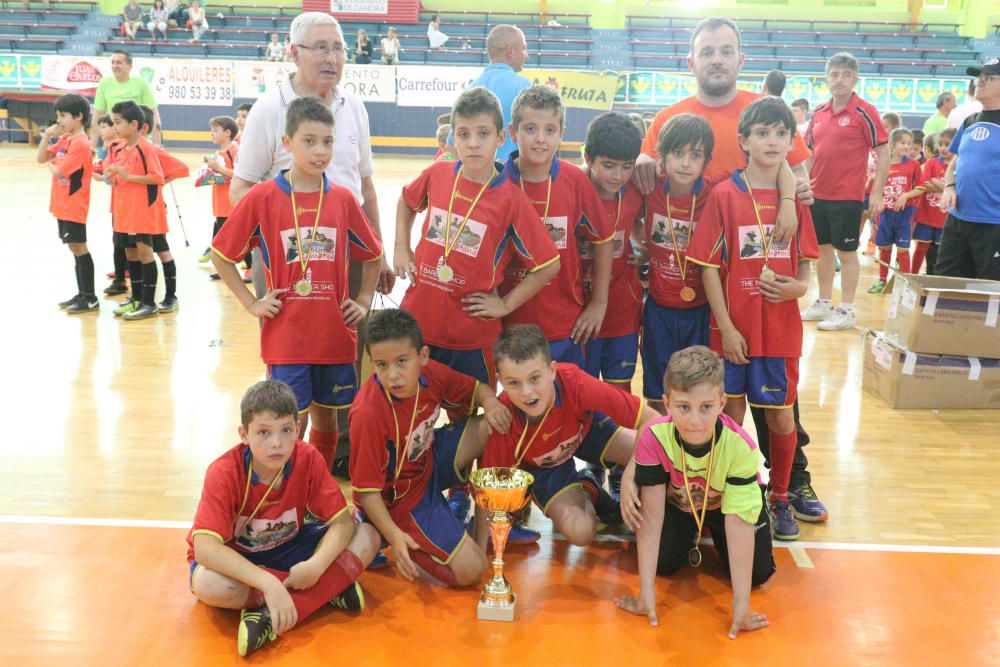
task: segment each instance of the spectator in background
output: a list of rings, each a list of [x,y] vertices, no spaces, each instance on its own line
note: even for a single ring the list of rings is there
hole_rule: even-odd
[[[153,42],[157,41],[156,32],[158,30],[163,34],[163,41],[167,41],[167,21],[170,14],[164,5],[163,0],[154,0],[153,7],[149,14],[149,21],[147,24],[147,28],[151,34]]]
[[[124,36],[130,41],[135,41],[137,32],[143,25],[143,12],[142,7],[138,5],[136,0],[130,0],[124,7],[122,12]]]
[[[168,26],[173,27],[185,28],[187,23],[188,11],[187,3],[182,0],[177,1],[168,16]]]
[[[796,129],[799,135],[804,136],[809,123],[808,124],[809,103],[807,99],[803,98],[798,98],[791,103],[790,106],[796,121]]]
[[[265,60],[271,62],[282,62],[285,57],[285,50],[283,44],[279,41],[279,37],[278,33],[271,33],[269,42],[266,47],[266,51]]]
[[[980,112],[983,108],[982,104],[976,97],[976,89],[977,79],[972,79],[969,84],[967,94],[967,100],[962,104],[957,106],[949,113],[947,121],[947,127],[954,129],[958,129],[970,115]]]
[[[762,94],[771,96],[782,97],[786,84],[786,76],[781,70],[771,70],[765,76],[762,87]]]
[[[203,35],[209,28],[206,17],[205,11],[201,6],[199,0],[192,0],[191,5],[188,10],[188,18],[192,33],[192,38],[188,40],[191,43],[198,43]]]
[[[926,120],[922,128],[925,135],[937,133],[944,129],[948,126],[948,118],[950,113],[957,105],[955,96],[949,92],[943,92],[938,97],[936,101],[937,112],[932,116]]]
[[[363,29],[357,29],[356,45],[354,55],[354,62],[357,64],[370,64],[372,60],[373,46],[368,37],[367,32]]]
[[[428,26],[427,33],[430,48],[445,51],[445,45],[449,38],[444,33],[440,31],[441,21],[439,16],[435,14]]]
[[[395,27],[389,27],[387,34],[381,41],[382,63],[389,65],[399,65],[399,53],[402,51]]]
[[[283,46],[284,52],[284,62],[293,62],[294,60],[293,55],[291,49],[291,38],[290,34],[285,37]]]

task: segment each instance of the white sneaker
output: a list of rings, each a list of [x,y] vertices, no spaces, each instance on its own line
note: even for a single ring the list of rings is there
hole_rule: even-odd
[[[853,311],[849,312],[843,309],[838,307],[831,312],[826,318],[817,325],[817,329],[825,331],[835,331],[851,329],[855,328],[855,315]]]
[[[801,319],[804,321],[820,321],[825,319],[833,313],[833,308],[832,303],[824,303],[817,299],[807,310],[801,312]]]

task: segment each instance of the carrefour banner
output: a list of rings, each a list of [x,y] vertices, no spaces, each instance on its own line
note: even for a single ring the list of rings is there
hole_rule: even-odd
[[[618,73],[609,72],[603,73],[543,69],[527,69],[520,72],[534,83],[548,85],[561,94],[565,106],[606,111],[610,110],[614,101],[619,79]]]
[[[929,114],[934,112],[936,97],[943,92],[952,92],[960,103],[965,102],[967,83],[966,79],[942,79],[903,77],[864,77],[859,79],[858,94],[884,112]],[[619,76],[614,102],[646,105],[667,106],[695,94],[697,85],[693,75],[659,72],[628,72]],[[789,76],[783,96],[789,101],[799,98],[806,98],[812,107],[831,98],[824,76]],[[755,91],[760,91],[761,77],[744,76],[737,83],[738,88]]]

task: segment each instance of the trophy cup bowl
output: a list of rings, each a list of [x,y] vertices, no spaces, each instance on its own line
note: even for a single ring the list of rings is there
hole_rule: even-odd
[[[528,503],[530,487],[534,480],[531,474],[515,468],[496,467],[477,470],[471,474],[470,479],[476,504],[488,512],[489,529],[494,548],[493,575],[484,587],[477,610],[477,618],[484,620],[513,621],[515,612],[515,598],[509,582],[503,574],[505,545],[511,528],[511,521],[508,513],[520,510]]]

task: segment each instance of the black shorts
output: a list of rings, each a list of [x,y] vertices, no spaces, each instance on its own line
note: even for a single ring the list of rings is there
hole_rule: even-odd
[[[1000,224],[981,223],[965,221],[949,214],[946,220],[937,259],[934,268],[935,275],[993,280],[1000,280]]]
[[[149,234],[129,234],[128,237],[129,247],[136,247],[137,244],[141,243],[145,245],[152,246],[155,235]]]
[[[87,243],[86,224],[57,219],[59,237],[64,244]]]
[[[862,201],[839,200],[824,200],[816,199],[811,207],[811,212],[818,245],[832,245],[835,249],[843,251],[856,251],[859,246],[858,239],[861,227],[861,216],[865,206]]]
[[[135,243],[130,239],[130,235],[126,233],[114,231],[113,234],[113,244],[115,248],[135,248]]]
[[[154,252],[158,253],[170,251],[170,247],[165,234],[152,235],[152,245]]]

